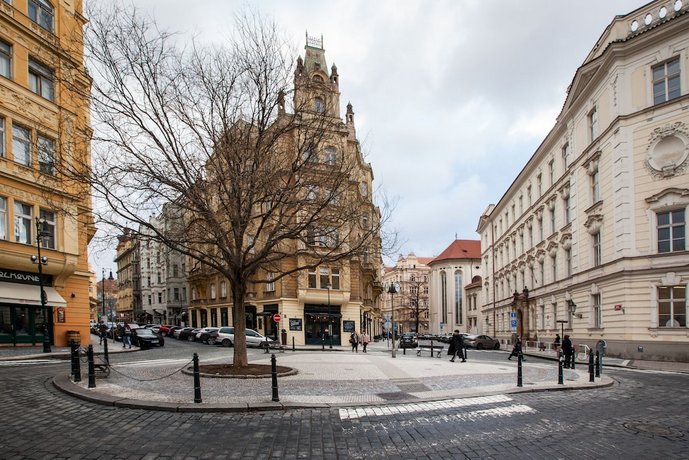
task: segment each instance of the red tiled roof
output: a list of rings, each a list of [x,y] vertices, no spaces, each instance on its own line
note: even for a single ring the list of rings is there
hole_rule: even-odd
[[[432,257],[417,257],[417,260],[422,264],[427,265],[435,259]]]
[[[455,240],[439,255],[434,258],[432,262],[451,259],[481,259],[481,249],[480,240]]]

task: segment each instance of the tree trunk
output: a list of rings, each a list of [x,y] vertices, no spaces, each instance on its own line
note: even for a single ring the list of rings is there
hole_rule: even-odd
[[[245,298],[246,286],[244,281],[240,279],[233,286],[233,299],[234,313],[233,317],[234,333],[234,346],[233,365],[236,367],[246,367],[248,364],[248,359],[246,343],[246,330],[245,307],[244,302]]]

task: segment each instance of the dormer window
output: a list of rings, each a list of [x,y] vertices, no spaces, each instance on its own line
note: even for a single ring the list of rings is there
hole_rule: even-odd
[[[48,31],[53,32],[54,14],[54,8],[47,0],[28,0],[28,14],[30,19]]]
[[[318,113],[324,113],[325,111],[325,103],[323,98],[321,97],[316,97],[315,100],[315,111]]]

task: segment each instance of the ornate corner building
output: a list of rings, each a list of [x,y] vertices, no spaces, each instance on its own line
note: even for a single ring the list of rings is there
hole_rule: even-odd
[[[82,1],[25,0],[0,2],[0,344],[34,344],[43,342],[45,325],[52,345],[63,346],[67,344],[67,331],[78,331],[87,344],[89,337],[90,273],[87,257],[87,245],[96,231],[92,221],[90,192],[65,179],[67,170],[86,167],[90,164],[88,92],[91,84],[83,63],[83,29],[86,19],[82,16]]]
[[[549,341],[563,330],[578,345],[594,347],[604,340],[608,355],[630,358],[688,360],[687,289],[689,282],[689,255],[686,244],[686,220],[689,203],[689,112],[689,2],[658,0],[612,20],[575,74],[555,125],[497,204],[488,206],[477,227],[481,237],[483,274],[483,330],[509,342],[515,335]]]

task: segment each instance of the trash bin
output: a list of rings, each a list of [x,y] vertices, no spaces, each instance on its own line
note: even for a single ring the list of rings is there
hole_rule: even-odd
[[[67,338],[67,342],[70,343],[75,342],[73,343],[80,344],[81,342],[80,335],[80,331],[76,331],[72,330],[70,331],[66,331]]]
[[[287,336],[286,329],[282,329],[281,332],[281,341],[283,346],[287,344]]]

